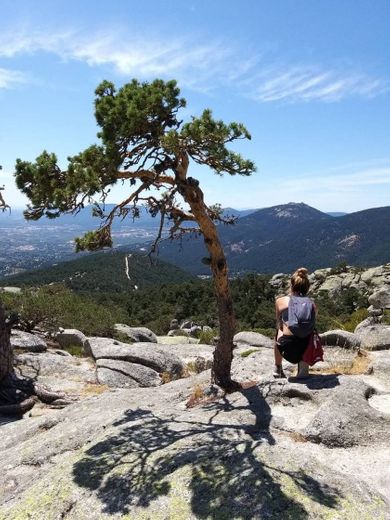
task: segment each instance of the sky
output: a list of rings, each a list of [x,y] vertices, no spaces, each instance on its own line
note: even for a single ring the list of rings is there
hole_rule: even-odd
[[[323,211],[354,211],[390,205],[390,0],[191,0],[113,0],[109,2],[86,0],[0,0],[0,165],[0,186],[5,185],[5,198],[12,207],[23,207],[27,201],[15,186],[13,174],[16,159],[34,160],[44,149],[57,154],[61,167],[66,167],[66,158],[97,142],[93,104],[95,87],[105,78],[119,86],[131,80],[176,79],[187,104],[182,117],[201,115],[204,108],[212,108],[215,118],[244,123],[253,138],[241,143],[233,148],[256,162],[257,172],[250,177],[229,176],[219,177],[206,168],[191,164],[189,173],[200,180],[206,202],[239,209],[264,207],[291,202],[303,202]],[[112,190],[109,202],[122,201],[124,186]]]

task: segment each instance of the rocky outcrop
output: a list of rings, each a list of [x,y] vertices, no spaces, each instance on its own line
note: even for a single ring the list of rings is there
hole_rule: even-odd
[[[363,348],[370,350],[383,350],[390,349],[390,325],[378,324],[368,324],[364,326],[358,326],[355,331],[357,336],[361,342]]]
[[[57,391],[73,392],[77,393],[82,392],[85,387],[96,384],[96,375],[95,366],[92,360],[87,358],[77,358],[73,356],[66,356],[58,354],[54,351],[50,351],[42,353],[24,353],[15,356],[15,364],[17,373],[22,376],[28,377]]]
[[[125,361],[110,359],[97,359],[97,379],[99,383],[112,387],[126,388],[133,387],[148,387],[157,386],[162,383],[161,379],[158,373],[151,368],[138,364]]]
[[[95,338],[89,338],[89,342],[91,349],[91,354],[96,361],[105,359],[125,361],[150,368],[159,373],[167,373],[171,379],[176,379],[181,377],[184,369],[184,365],[180,358],[175,355],[170,353],[153,343],[127,344],[108,338]]]
[[[329,397],[321,406],[313,419],[303,432],[304,436],[311,441],[322,443],[330,447],[345,447],[357,445],[371,445],[376,442],[390,443],[390,419],[371,407],[368,402],[368,398],[373,394],[374,390],[361,381],[351,380],[345,380],[339,387],[335,388]]]
[[[273,348],[274,341],[267,337],[262,334],[254,332],[248,331],[244,331],[236,334],[233,340],[237,345],[248,345],[256,347]]]
[[[157,343],[157,336],[149,329],[145,327],[131,327],[125,324],[115,324],[114,328],[118,332],[126,336],[133,342],[140,342]]]
[[[117,520],[121,518],[249,518],[298,518],[312,520],[323,518],[387,518],[390,512],[388,464],[390,460],[388,418],[370,406],[368,397],[372,390],[368,383],[344,377],[315,375],[307,384],[269,380],[263,358],[272,359],[272,350],[262,348],[250,358],[236,358],[233,364],[253,369],[259,377],[241,391],[228,395],[209,392],[209,372],[154,388],[124,388],[94,396],[48,415],[27,417],[22,421],[2,425],[0,444],[2,471],[0,475],[0,518],[26,518],[52,520],[59,518]],[[195,389],[211,397],[191,407],[187,405]],[[247,370],[242,376],[247,382],[252,374]]]
[[[349,349],[359,349],[361,346],[361,340],[356,334],[342,330],[331,330],[333,331],[328,331],[320,335],[321,341],[324,346],[328,346],[339,347]]]
[[[197,343],[197,344],[182,343],[180,344],[170,344],[160,345],[160,348],[171,355],[177,356],[181,360],[185,367],[190,372],[194,372],[198,373],[211,368],[213,360],[213,355],[215,347],[210,345]]]
[[[80,331],[76,329],[63,329],[61,328],[55,336],[56,341],[57,341],[62,349],[70,348],[68,347],[73,346],[77,346],[82,347],[85,353],[88,354],[90,350],[87,337]]]
[[[32,352],[43,352],[47,350],[47,344],[45,340],[39,336],[34,334],[14,329],[11,334],[11,338],[10,339],[12,348]]]
[[[172,320],[170,329],[168,332],[168,336],[186,336],[194,338],[199,338],[202,332],[212,332],[212,328],[208,326],[203,326],[196,323],[190,320],[184,320],[180,326],[180,328],[177,320]]]
[[[350,266],[343,268],[338,272],[337,269],[319,269],[310,274],[311,288],[311,292],[315,294],[321,291],[328,292],[330,296],[335,295],[346,289],[353,288],[357,289],[361,294],[368,297],[372,297],[371,303],[382,305],[388,301],[390,289],[390,263],[384,265],[364,270]],[[278,273],[271,278],[270,283],[279,293],[285,293],[288,288],[290,275],[286,274]]]
[[[368,299],[369,303],[376,309],[390,309],[390,285],[382,286],[379,290],[374,292]]]

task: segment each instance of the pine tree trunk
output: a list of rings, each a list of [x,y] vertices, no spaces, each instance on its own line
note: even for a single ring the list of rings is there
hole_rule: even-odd
[[[231,367],[233,355],[233,339],[235,331],[235,319],[228,275],[228,269],[225,255],[218,236],[216,225],[208,214],[207,208],[204,203],[202,190],[190,178],[180,182],[179,190],[183,197],[189,205],[204,237],[205,244],[210,255],[210,265],[213,277],[218,311],[220,333],[218,342],[215,350],[212,371],[212,381],[227,391],[235,391],[241,386],[231,379]]]
[[[6,324],[4,307],[0,302],[0,383],[6,376],[10,375],[13,371],[13,359],[11,346],[10,341],[10,331]]]

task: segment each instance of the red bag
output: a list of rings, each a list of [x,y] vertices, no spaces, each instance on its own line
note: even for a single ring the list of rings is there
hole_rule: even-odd
[[[317,331],[313,331],[309,339],[308,345],[302,357],[302,361],[306,362],[310,366],[312,366],[319,361],[323,361],[323,356],[324,354],[320,338]]]

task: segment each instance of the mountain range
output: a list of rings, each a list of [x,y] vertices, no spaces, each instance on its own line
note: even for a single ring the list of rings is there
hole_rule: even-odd
[[[234,226],[219,226],[219,233],[228,261],[230,271],[236,274],[247,271],[268,273],[289,272],[302,265],[312,270],[323,267],[335,266],[343,262],[353,265],[374,265],[390,262],[390,207],[375,208],[335,217],[302,203],[290,203],[258,210],[240,218]],[[202,239],[192,236],[180,241],[164,241],[160,248],[160,258],[172,263],[195,274],[209,274],[209,268],[202,263],[202,258],[208,256]]]
[[[290,203],[261,209],[240,211],[230,208],[224,208],[224,214],[239,216],[235,225],[218,225],[220,238],[227,257],[230,271],[234,276],[246,272],[274,273],[279,272],[290,272],[302,264],[312,270],[323,267],[335,266],[343,262],[353,265],[367,266],[390,262],[390,207],[375,208],[348,214],[338,212],[334,214],[324,213],[303,203]],[[54,220],[41,219],[37,222],[24,222],[22,213],[17,211],[0,219],[0,276],[7,276],[40,267],[47,269],[50,265],[57,264],[60,272],[62,261],[74,258],[72,238],[97,227],[100,221],[93,217],[89,206],[75,216],[66,215]],[[208,256],[202,238],[189,234],[180,241],[163,240],[159,248],[159,258],[197,275],[210,275],[209,267],[201,261]],[[158,222],[144,209],[140,218],[134,221],[130,218],[116,224],[113,231],[115,248],[120,252],[141,251],[144,255],[151,240],[156,236]],[[56,270],[55,280],[62,275]],[[108,206],[107,211],[113,208]]]

